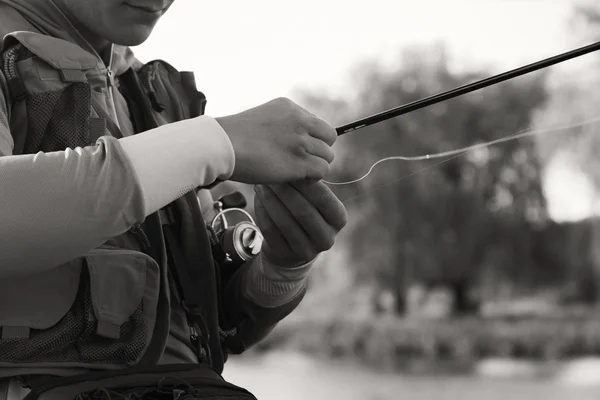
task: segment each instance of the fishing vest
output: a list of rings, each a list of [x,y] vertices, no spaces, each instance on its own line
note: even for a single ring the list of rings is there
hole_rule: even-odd
[[[195,190],[185,194],[126,233],[67,263],[32,275],[0,279],[0,303],[15,305],[0,315],[0,368],[18,369],[26,376],[28,371],[42,366],[50,372],[53,368],[76,371],[119,370],[136,366],[156,365],[164,351],[168,337],[172,303],[176,302],[186,311],[192,344],[196,347],[199,360],[220,373],[225,359],[223,332],[219,330],[220,270],[214,258],[210,234],[203,219]],[[75,44],[33,32],[17,32],[6,36],[3,44],[2,71],[6,78],[10,94],[10,123],[15,155],[57,151],[92,145],[103,135],[121,136],[117,124],[111,119],[104,97],[111,78],[109,70],[98,67],[96,57]],[[179,72],[164,61],[153,61],[136,70],[131,69],[119,77],[122,93],[127,101],[136,133],[204,114],[206,97],[196,89],[192,72]]]

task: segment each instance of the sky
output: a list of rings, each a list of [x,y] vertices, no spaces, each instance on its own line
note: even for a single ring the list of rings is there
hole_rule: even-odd
[[[282,96],[294,98],[294,89],[318,89],[336,96],[352,95],[352,70],[363,61],[375,60],[389,66],[399,62],[398,53],[403,47],[443,40],[447,44],[456,67],[486,66],[496,73],[572,49],[571,27],[566,23],[575,0],[368,0],[305,0],[298,2],[275,0],[176,0],[148,41],[134,50],[141,60],[164,59],[179,69],[195,71],[198,88],[208,97],[207,114],[217,117],[232,114]],[[574,220],[590,214],[593,201],[572,202],[574,192],[590,197],[590,189],[585,179],[555,162],[556,168],[547,174],[546,185],[552,217],[558,220]]]

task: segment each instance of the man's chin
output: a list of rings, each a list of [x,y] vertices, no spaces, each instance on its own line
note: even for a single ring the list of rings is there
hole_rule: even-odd
[[[138,46],[146,42],[153,30],[153,28],[147,27],[134,27],[125,32],[121,34],[115,35],[111,38],[110,42],[120,45],[133,47]]]

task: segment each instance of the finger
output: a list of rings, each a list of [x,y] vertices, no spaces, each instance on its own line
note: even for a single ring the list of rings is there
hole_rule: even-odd
[[[320,140],[326,143],[330,146],[333,146],[338,137],[337,132],[334,127],[333,127],[325,121],[313,115],[307,122],[308,131],[311,136]]]
[[[319,252],[329,250],[334,244],[336,233],[335,229],[328,224],[316,208],[297,190],[292,185],[287,184],[283,185],[274,185],[269,187],[281,201],[281,202],[293,216],[296,221],[306,233],[314,249],[318,250]]]
[[[306,180],[300,180],[291,183],[294,187],[299,192],[317,209],[327,223],[339,232],[347,224],[348,218],[347,212],[344,205],[327,185],[323,181],[315,182],[310,182]]]
[[[289,243],[287,242],[277,226],[271,218],[261,200],[259,195],[257,194],[254,204],[254,208],[257,220],[260,221],[260,229],[262,234],[265,239],[265,250],[269,252],[268,248],[277,249],[279,253],[284,253],[293,254]],[[271,260],[275,262],[279,260]]]
[[[335,155],[333,149],[328,145],[326,143],[311,136],[305,136],[304,149],[306,153],[323,159],[330,164],[334,161]]]
[[[308,261],[315,257],[317,253],[303,228],[298,223],[289,211],[269,186],[258,185],[254,188],[264,206],[265,210],[289,246],[292,253],[298,256],[304,261]]]
[[[325,159],[309,154],[302,160],[303,166],[305,170],[304,179],[316,181],[320,181],[328,174],[330,169],[330,165]]]

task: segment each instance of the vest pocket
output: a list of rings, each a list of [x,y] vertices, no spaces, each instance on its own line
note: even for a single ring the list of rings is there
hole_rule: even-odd
[[[150,345],[155,325],[160,286],[160,273],[158,264],[146,254],[128,250],[106,248],[93,250],[85,256],[53,269],[32,276],[4,279],[0,283],[0,367],[41,367],[119,368],[135,364],[140,360]]]

